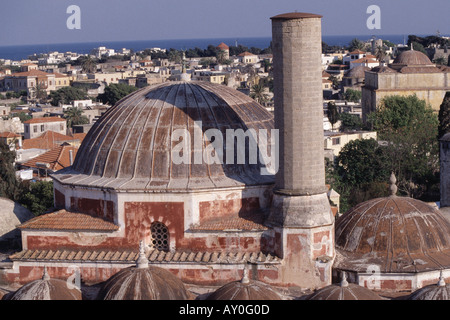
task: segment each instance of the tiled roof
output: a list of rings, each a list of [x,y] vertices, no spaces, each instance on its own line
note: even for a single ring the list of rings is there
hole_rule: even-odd
[[[12,132],[1,132],[0,134],[0,138],[7,138],[20,137],[22,136]]]
[[[33,148],[42,149],[51,149],[61,145],[62,143],[76,140],[80,140],[80,144],[84,137],[82,135],[86,134],[82,134],[75,136],[69,136],[62,134],[49,130],[44,133],[40,136],[36,138],[28,139],[23,140],[23,149],[29,149]]]
[[[244,52],[240,54],[237,56],[242,56],[240,57],[245,56],[253,56],[255,55],[249,52]]]
[[[48,170],[57,171],[70,166],[71,165],[70,160],[70,151],[73,151],[73,159],[74,161],[78,148],[65,144],[56,147],[41,155],[26,162],[21,165],[32,168],[38,168],[37,163],[45,163],[49,164]]]
[[[191,229],[193,231],[233,231],[237,230],[244,231],[244,230],[251,231],[261,231],[269,229],[262,224],[264,217],[261,213],[255,212],[254,213],[248,214],[244,217],[237,216],[237,215],[226,218],[222,217],[219,219],[217,218],[211,219],[200,224],[192,226]]]
[[[43,123],[54,122],[64,122],[67,120],[57,117],[45,117],[41,118],[35,118],[28,120],[23,123],[27,124]]]
[[[176,251],[168,252],[152,249],[145,253],[150,263],[203,263],[226,264],[244,263],[247,262],[255,264],[277,264],[281,262],[279,258],[270,254],[265,254],[261,252],[224,252],[226,251],[206,252]],[[139,255],[138,250],[134,251],[95,250],[67,250],[61,249],[59,250],[24,250],[14,254],[9,257],[12,261],[73,261],[100,262],[111,262],[134,263],[137,259]]]
[[[18,228],[22,229],[51,230],[67,230],[100,231],[115,231],[119,229],[119,227],[111,222],[86,214],[69,212],[63,209],[56,212],[51,213],[39,216],[28,221],[18,226]]]

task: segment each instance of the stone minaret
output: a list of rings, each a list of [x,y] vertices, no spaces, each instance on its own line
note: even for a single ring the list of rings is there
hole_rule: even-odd
[[[325,179],[323,131],[323,106],[321,52],[321,15],[295,12],[272,17],[272,40],[274,79],[275,127],[280,130],[279,153],[280,165],[277,173],[272,207],[268,222],[274,228],[275,252],[285,260],[285,268],[282,273],[283,283],[291,283],[304,288],[316,288],[331,284],[331,267],[334,257],[334,220],[328,200]]]

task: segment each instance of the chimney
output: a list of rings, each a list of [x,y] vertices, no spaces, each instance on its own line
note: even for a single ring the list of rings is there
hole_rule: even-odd
[[[279,152],[280,165],[276,176],[272,207],[268,220],[279,240],[274,246],[275,253],[286,261],[283,278],[304,288],[310,288],[331,284],[331,268],[334,257],[334,221],[327,195],[325,180],[323,117],[322,68],[321,63],[322,42],[321,33],[321,15],[293,12],[272,17],[272,43],[274,78],[275,127],[279,130],[280,143]],[[329,261],[325,263],[317,262],[318,247],[322,256],[319,261]],[[299,239],[306,241],[299,246]]]
[[[73,150],[69,150],[69,152],[70,166],[74,165],[73,164]]]

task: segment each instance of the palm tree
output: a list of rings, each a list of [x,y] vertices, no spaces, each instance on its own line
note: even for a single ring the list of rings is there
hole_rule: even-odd
[[[89,55],[83,58],[82,59],[82,64],[81,64],[83,72],[88,73],[93,73],[96,71],[97,67],[96,63],[97,61]]]
[[[387,54],[386,50],[381,46],[378,46],[376,50],[376,51],[375,55],[377,59],[378,60],[380,65],[381,65]]]
[[[75,107],[68,107],[64,112],[65,117],[67,121],[67,125],[70,129],[74,125],[88,124],[89,123],[89,119],[85,116],[83,115],[83,111],[81,108]]]
[[[263,84],[261,83],[259,83],[252,86],[251,89],[250,97],[254,99],[256,102],[261,103],[266,102],[267,100],[267,95],[263,92],[265,92],[265,88]]]

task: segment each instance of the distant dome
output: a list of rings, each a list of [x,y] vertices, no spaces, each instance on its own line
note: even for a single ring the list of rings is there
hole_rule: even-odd
[[[409,51],[404,51],[398,55],[394,61],[394,64],[409,65],[433,65],[433,64],[427,56],[423,53],[419,51],[413,50],[407,50]]]
[[[380,296],[368,289],[359,285],[352,283],[348,283],[345,276],[340,283],[327,286],[321,289],[317,290],[312,294],[307,297],[306,300],[384,300]]]
[[[42,279],[36,280],[29,283],[25,285],[19,289],[11,295],[4,296],[9,300],[82,300],[82,295],[80,290],[75,287],[69,288],[67,281],[56,279],[51,279],[44,268],[44,274]]]
[[[421,201],[406,197],[398,197],[394,195],[387,197],[374,199],[361,203],[348,211],[336,221],[335,237],[336,249],[338,254],[337,263],[338,268],[343,270],[366,271],[368,267],[375,265],[379,267],[381,272],[409,272],[414,273],[423,271],[444,269],[450,267],[450,224],[437,209]]]
[[[121,190],[140,190],[159,191],[163,190],[180,191],[267,184],[274,183],[274,175],[260,175],[261,163],[251,165],[247,158],[244,164],[230,164],[225,160],[226,150],[224,149],[223,164],[208,164],[204,159],[194,160],[195,133],[200,131],[200,136],[208,129],[219,129],[225,136],[225,130],[230,129],[254,130],[267,129],[269,133],[274,127],[273,115],[247,95],[226,86],[207,82],[192,81],[190,82],[168,82],[136,91],[120,101],[106,112],[95,124],[83,141],[72,167],[58,172],[52,176],[63,184],[103,187]],[[174,147],[180,144],[181,137],[172,137],[176,128],[189,133],[191,138],[190,145],[189,163],[176,164],[172,160]],[[194,122],[201,122],[202,126],[199,131]],[[225,137],[223,144],[225,149]]]
[[[136,267],[128,267],[118,272],[109,279],[100,290],[97,296],[97,300],[186,300],[190,299],[190,295],[181,280],[167,270],[153,266],[148,266],[148,260],[143,253],[143,249],[141,245],[141,252]]]
[[[356,66],[349,70],[345,75],[346,78],[354,78],[358,79],[365,78],[365,71],[367,71],[372,70],[368,67],[364,66]]]
[[[34,215],[27,209],[16,203],[11,200],[4,198],[0,198],[0,247],[3,243],[7,243],[9,247],[11,244],[11,240],[16,238],[20,238],[20,231],[16,227],[22,223],[34,217]]]
[[[270,286],[262,282],[248,279],[248,275],[247,270],[245,270],[243,279],[238,281],[231,282],[221,287],[207,297],[207,300],[281,300],[281,298],[277,292]]]
[[[408,300],[450,300],[450,285],[446,284],[441,273],[440,279],[438,283],[426,286],[413,292],[409,297],[408,295]]]

